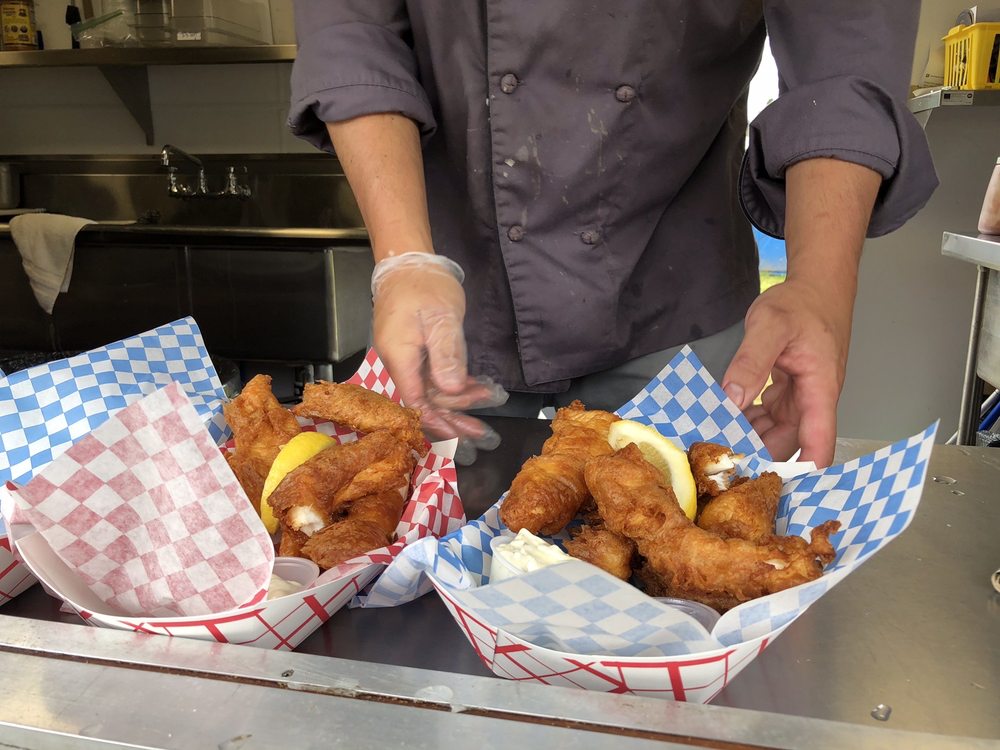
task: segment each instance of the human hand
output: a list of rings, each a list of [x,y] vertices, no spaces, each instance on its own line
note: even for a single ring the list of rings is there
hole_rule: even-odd
[[[765,291],[751,306],[747,314],[744,339],[723,379],[723,389],[744,413],[775,459],[787,460],[801,447],[800,461],[814,461],[819,468],[829,466],[833,459],[836,436],[836,410],[845,375],[851,329],[854,294],[790,279]],[[755,397],[764,387],[769,374],[773,380],[763,392],[760,404],[753,404]]]
[[[477,449],[491,450],[499,446],[500,436],[482,421],[461,413],[468,409],[500,405],[507,400],[507,392],[488,379],[470,377],[467,371],[467,352],[463,329],[465,297],[461,284],[465,277],[461,267],[445,257],[427,253],[412,252],[386,258],[376,265],[372,278],[374,346],[393,380],[405,405],[420,410],[423,428],[431,439],[459,438],[456,462],[467,464],[474,460]]]

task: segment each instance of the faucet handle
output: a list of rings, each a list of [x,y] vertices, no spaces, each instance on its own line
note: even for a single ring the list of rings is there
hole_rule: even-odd
[[[227,170],[226,179],[226,183],[224,191],[226,195],[234,196],[243,199],[251,197],[251,191],[249,185],[241,185],[239,179],[235,166],[229,166]],[[247,176],[248,172],[246,166],[240,167],[244,176]]]
[[[177,167],[167,165],[168,189],[168,195],[179,195],[183,193],[182,187],[179,183],[177,177],[178,170]]]

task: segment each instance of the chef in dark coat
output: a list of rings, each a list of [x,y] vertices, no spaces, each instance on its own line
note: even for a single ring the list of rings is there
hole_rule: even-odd
[[[837,405],[846,365],[862,240],[893,231],[923,206],[937,183],[923,131],[905,107],[920,3],[909,0],[605,0],[601,2],[505,0],[296,0],[298,55],[293,71],[290,127],[319,148],[336,151],[362,210],[374,249],[374,343],[406,402],[422,409],[429,432],[467,437],[481,447],[495,445],[495,434],[462,410],[501,399],[498,385],[512,393],[507,409],[524,415],[577,398],[594,408],[616,408],[638,391],[682,344],[690,342],[779,459],[802,447],[802,458],[826,465],[833,459]],[[747,89],[768,35],[778,68],[781,95],[750,125],[747,150]],[[787,241],[787,281],[759,295],[757,254],[749,223]],[[752,403],[771,376],[761,404]]]

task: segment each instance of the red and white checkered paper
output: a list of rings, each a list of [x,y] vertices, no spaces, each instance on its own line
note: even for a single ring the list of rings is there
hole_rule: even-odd
[[[126,617],[108,612],[57,590],[57,594],[88,623],[94,626],[152,634],[169,635],[272,649],[292,650],[377,577],[384,568],[407,544],[429,535],[441,536],[462,526],[466,520],[457,488],[457,475],[452,457],[433,448],[418,463],[412,476],[410,497],[397,530],[397,541],[390,546],[370,552],[323,573],[313,587],[280,598],[207,616],[171,617]],[[358,372],[349,381],[383,394],[398,402],[394,386],[374,352],[370,351]],[[356,433],[329,422],[300,419],[303,429],[323,432],[343,443],[356,439]],[[11,528],[11,537],[16,545],[35,531],[29,526],[20,524]],[[35,569],[35,573],[52,588],[42,569]]]
[[[198,616],[225,611],[263,600],[269,583],[274,556],[273,544],[239,484],[184,391],[175,382],[122,409],[48,465],[17,493],[17,522],[28,523],[110,611],[123,615]]]

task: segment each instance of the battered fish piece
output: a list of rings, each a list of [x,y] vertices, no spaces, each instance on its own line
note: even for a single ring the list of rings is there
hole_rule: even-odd
[[[395,490],[409,482],[409,473],[402,477],[394,471],[383,471],[375,464],[387,458],[392,466],[398,466],[398,454],[402,450],[409,456],[409,449],[401,444],[389,432],[373,432],[351,443],[331,445],[288,473],[267,499],[282,527],[310,536],[331,523],[338,516],[338,508],[351,496],[350,485],[364,470],[369,470],[363,481],[371,485],[378,476],[384,484],[382,488]]]
[[[245,385],[239,395],[223,407],[224,416],[234,435],[235,449],[225,457],[244,490],[258,512],[264,483],[272,463],[283,445],[300,432],[301,428],[294,415],[279,403],[272,393],[270,376],[257,375]]]
[[[282,532],[280,553],[308,557],[325,570],[356,556],[391,543],[404,508],[416,457],[411,448],[386,431],[361,436],[356,442],[331,446],[290,472],[268,499],[280,521]]]
[[[397,441],[387,451],[371,464],[361,469],[346,486],[336,492],[333,499],[333,507],[338,507],[367,496],[390,490],[399,490],[405,499],[417,458],[408,444]]]
[[[423,457],[430,449],[420,427],[420,411],[399,405],[388,398],[356,384],[321,382],[305,385],[302,402],[291,410],[297,415],[328,420],[348,427],[360,433],[369,433],[377,431],[388,431]]]
[[[500,511],[501,520],[513,533],[525,528],[535,534],[551,535],[559,532],[570,522],[590,495],[584,477],[584,466],[588,459],[612,453],[608,440],[609,427],[620,418],[611,412],[596,410],[587,410],[581,402],[575,401],[568,406],[558,410],[552,424],[552,435],[543,445],[541,454],[528,459],[514,480]]]
[[[405,504],[405,493],[397,490],[388,490],[357,499],[346,507],[345,516],[309,537],[301,547],[302,555],[310,558],[325,570],[370,551],[391,544]]]
[[[681,510],[670,487],[665,485],[661,474],[645,460],[636,446],[631,444],[612,455],[594,458],[586,466],[585,477],[607,527],[634,540],[638,550],[661,583],[666,595],[698,601],[723,611],[749,600],[818,578],[836,554],[828,538],[839,529],[839,522],[829,521],[813,529],[811,543],[797,537],[771,537],[766,543],[757,544],[741,539],[724,539],[693,524]]]
[[[774,525],[782,487],[781,477],[773,472],[764,472],[759,477],[738,483],[708,501],[695,521],[699,527],[715,533],[724,538],[738,538],[757,543],[766,543],[774,534]]]
[[[304,556],[301,551],[302,547],[309,538],[303,532],[292,529],[286,526],[282,525],[278,550],[278,555],[288,557],[300,557]]]
[[[382,528],[370,522],[348,518],[328,526],[308,539],[302,547],[303,555],[313,560],[321,569],[325,570],[370,551],[385,546],[389,541]]]
[[[742,458],[742,454],[736,454],[728,447],[714,443],[696,442],[688,448],[688,459],[695,482],[699,500],[714,497],[729,488],[735,476],[736,465],[735,461]]]
[[[651,569],[647,560],[639,555],[639,562],[633,570],[633,575],[638,586],[648,595],[652,597],[666,597],[670,596],[665,585],[658,575]]]
[[[590,563],[623,580],[628,580],[632,573],[632,563],[636,550],[635,542],[606,528],[584,525],[574,532],[572,538],[566,542],[566,550],[571,556]]]

